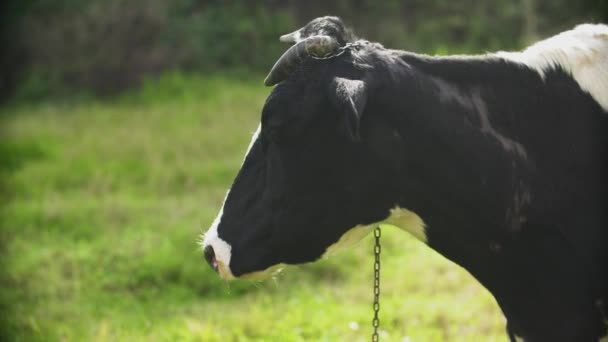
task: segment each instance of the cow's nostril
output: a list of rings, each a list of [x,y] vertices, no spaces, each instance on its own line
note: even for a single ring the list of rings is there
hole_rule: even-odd
[[[215,254],[213,249],[211,245],[207,245],[204,249],[204,255],[205,259],[210,266],[217,272],[218,271],[218,267],[217,262],[215,258]]]

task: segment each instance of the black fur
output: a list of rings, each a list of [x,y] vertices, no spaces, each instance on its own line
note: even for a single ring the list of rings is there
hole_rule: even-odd
[[[494,57],[454,57],[436,58],[387,49],[361,40],[359,45],[330,60],[307,60],[286,80],[275,86],[262,111],[262,129],[231,188],[217,234],[232,246],[231,271],[237,276],[281,263],[297,264],[316,260],[351,227],[384,220],[395,205],[415,211],[427,224],[428,245],[464,267],[492,292],[507,318],[509,335],[523,336],[526,341],[596,341],[607,332],[604,320],[608,309],[608,115],[569,75],[559,68],[547,72],[544,82],[539,74],[521,65]],[[350,114],[339,104],[349,100],[344,93],[330,90],[336,77],[365,82],[366,100],[357,128],[361,139],[354,139],[343,129],[345,116]]]

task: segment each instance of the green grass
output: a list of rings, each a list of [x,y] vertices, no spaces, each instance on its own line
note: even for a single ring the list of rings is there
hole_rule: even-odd
[[[1,269],[0,278],[1,340],[28,341],[177,341],[369,341],[372,291],[372,240],[368,237],[354,248],[318,263],[288,268],[277,279],[261,283],[221,281],[204,262],[196,241],[213,219],[240,164],[251,135],[258,123],[261,107],[269,91],[259,80],[188,77],[172,74],[146,84],[143,89],[113,100],[48,101],[34,104],[13,104],[0,110],[0,233]],[[386,229],[383,236],[381,318],[384,341],[448,341],[505,341],[504,321],[492,297],[470,275],[401,231]]]

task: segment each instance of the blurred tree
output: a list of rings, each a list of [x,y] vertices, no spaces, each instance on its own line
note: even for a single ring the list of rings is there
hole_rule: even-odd
[[[538,34],[537,15],[536,11],[535,0],[522,0],[521,2],[524,15],[524,27],[523,40],[526,42],[532,42],[538,40]]]
[[[24,97],[34,98],[63,89],[87,89],[99,94],[111,94],[140,83],[143,78],[156,75],[165,70],[183,70],[191,72],[214,73],[232,70],[265,72],[286,47],[276,41],[279,35],[293,30],[315,17],[329,14],[341,16],[362,37],[381,42],[386,46],[428,53],[472,53],[519,48],[531,41],[568,29],[581,22],[607,20],[608,0],[523,0],[516,2],[508,0],[485,1],[465,0],[456,2],[449,0],[389,0],[380,2],[372,0],[298,1],[261,0],[254,2],[243,0],[220,1],[216,0],[15,0],[3,2],[0,38],[3,48],[0,58],[0,97],[6,97],[18,83]]]
[[[18,82],[21,73],[25,63],[25,51],[19,40],[17,39],[20,19],[23,17],[27,7],[27,2],[12,2],[8,1],[0,4],[0,45],[2,48],[2,53],[0,53],[0,102],[12,94],[12,92]]]

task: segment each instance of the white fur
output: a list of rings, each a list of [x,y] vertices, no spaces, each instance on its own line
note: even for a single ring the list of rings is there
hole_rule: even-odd
[[[604,110],[608,112],[608,26],[601,24],[581,24],[572,29],[536,43],[521,52],[499,52],[495,54],[499,57],[524,64],[538,72],[544,78],[546,71],[559,67],[570,74],[583,90],[590,94],[600,105]]]
[[[234,277],[229,267],[231,256],[231,246],[218,236],[217,228],[221,220],[223,213],[223,206],[213,222],[209,230],[205,233],[202,245],[203,249],[207,246],[211,245],[213,249],[218,267],[218,272],[223,279],[232,279]]]
[[[231,245],[219,237],[217,229],[222,219],[225,202],[230,190],[228,190],[221,208],[208,231],[204,235],[202,245],[203,251],[206,246],[211,245],[214,251],[216,261],[218,265],[218,272],[223,279],[233,279],[234,277],[229,267],[231,258]],[[261,130],[261,125],[259,125],[252,138],[242,163],[243,164],[253,145],[258,138]]]

